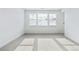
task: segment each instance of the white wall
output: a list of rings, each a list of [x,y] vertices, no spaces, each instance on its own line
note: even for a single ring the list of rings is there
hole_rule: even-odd
[[[30,9],[26,10],[25,15],[25,33],[64,33],[64,26],[63,21],[64,23],[63,15],[64,17],[63,12],[60,11],[62,10],[46,10],[48,9],[44,10],[40,9],[39,11],[39,9],[33,10],[35,9],[31,10],[33,9],[28,10]],[[44,27],[40,26],[32,26],[34,27],[30,26],[29,27],[29,22],[28,15],[29,13],[33,13],[36,12],[34,13],[38,12],[42,13],[40,12],[45,13],[56,13],[58,15],[57,18],[57,26],[44,26],[46,27],[42,26]]]
[[[23,9],[17,9],[13,8],[15,9],[10,8],[12,9],[9,8],[5,9],[7,8],[3,9],[1,7],[0,12],[0,47],[4,46],[5,45],[11,41],[15,39],[24,33],[23,30],[24,32],[24,18],[23,20],[24,16],[23,13],[24,15],[23,11],[24,13]]]
[[[78,43],[79,43],[79,9],[65,9],[65,36],[69,38]]]

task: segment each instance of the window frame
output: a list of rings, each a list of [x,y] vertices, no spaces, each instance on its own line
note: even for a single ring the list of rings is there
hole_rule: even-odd
[[[37,26],[42,27],[51,26],[49,27],[53,26],[56,26],[57,24],[57,14],[56,13],[29,13],[32,14],[36,14],[36,25],[32,25],[28,24],[31,26]],[[48,25],[44,26],[45,25],[41,25],[37,24],[40,22],[38,22],[39,18],[38,20],[38,14],[47,14],[48,23],[47,21]],[[56,25],[50,25],[50,23],[49,14],[56,14]],[[30,20],[29,21],[30,23]]]

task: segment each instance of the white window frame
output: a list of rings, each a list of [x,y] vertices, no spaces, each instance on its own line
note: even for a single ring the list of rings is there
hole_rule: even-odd
[[[35,13],[34,14],[36,14],[36,25],[32,25],[28,24],[31,26],[39,26],[43,27],[45,25],[38,25],[38,15],[39,13]],[[55,13],[45,13],[47,16],[48,21],[48,25],[45,26],[57,26],[55,25],[50,25],[49,22],[50,24],[49,14],[53,14]],[[56,15],[56,22],[57,20],[57,13]],[[31,14],[33,14],[34,13],[30,13]],[[44,13],[42,13],[41,14],[45,14]]]

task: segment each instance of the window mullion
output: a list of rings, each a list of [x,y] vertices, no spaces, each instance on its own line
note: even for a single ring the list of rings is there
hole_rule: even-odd
[[[48,14],[48,27],[49,25],[49,12]]]
[[[36,24],[38,27],[38,14],[36,12]]]

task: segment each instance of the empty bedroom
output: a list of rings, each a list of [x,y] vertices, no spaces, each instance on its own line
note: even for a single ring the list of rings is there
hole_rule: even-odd
[[[79,25],[78,21],[79,17],[79,9],[77,8],[0,8],[0,51],[79,51],[79,39],[78,34],[79,36],[79,30],[78,32],[79,28],[78,25]]]

